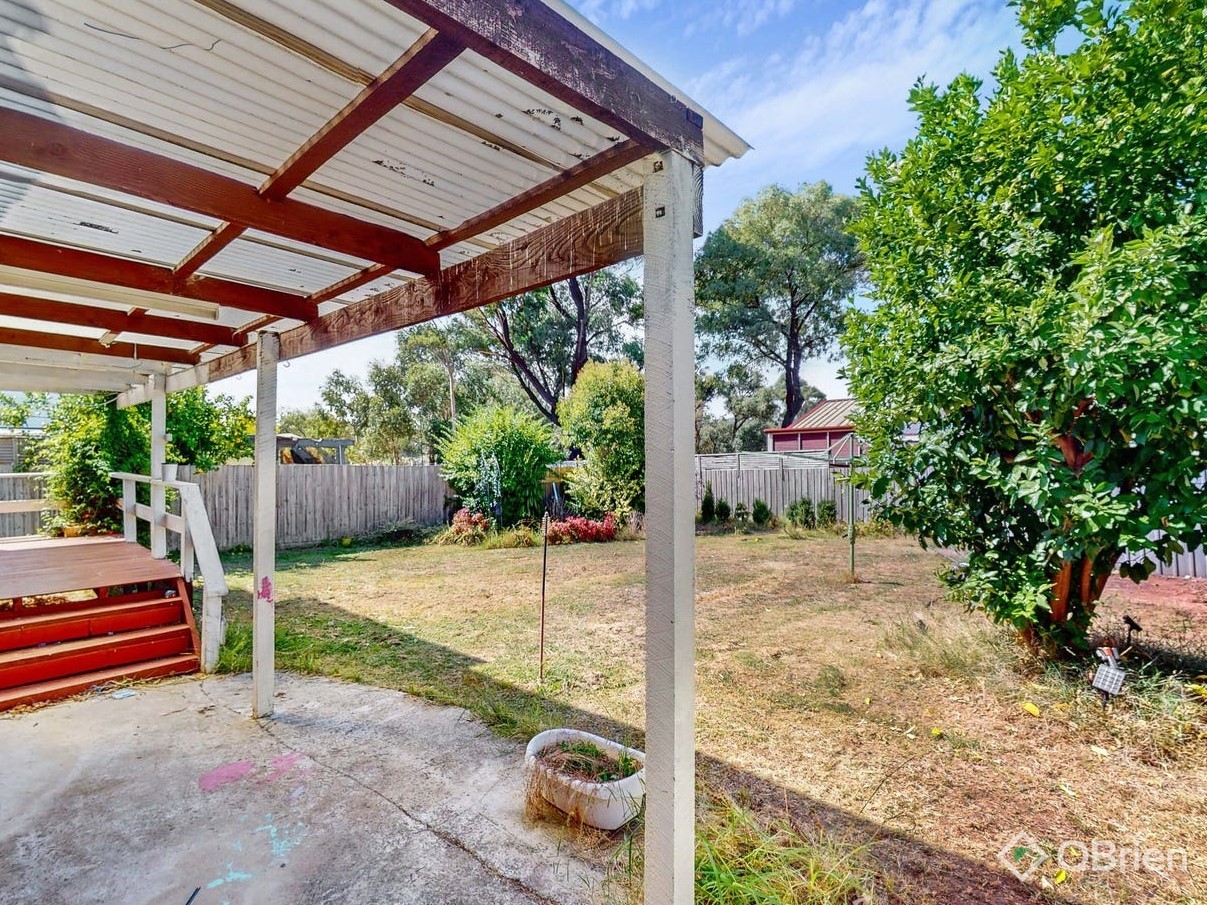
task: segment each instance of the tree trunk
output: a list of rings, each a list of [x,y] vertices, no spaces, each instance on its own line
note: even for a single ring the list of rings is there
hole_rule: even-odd
[[[1076,560],[1064,561],[1054,577],[1049,597],[1050,610],[1047,637],[1042,640],[1031,635],[1030,640],[1048,648],[1050,653],[1056,654],[1069,645],[1081,642],[1108,580],[1114,571],[1119,551],[1105,550],[1095,554],[1087,554]]]

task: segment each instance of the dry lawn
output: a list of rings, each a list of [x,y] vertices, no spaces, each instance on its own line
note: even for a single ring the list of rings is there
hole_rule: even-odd
[[[935,574],[942,561],[904,538],[860,540],[859,582],[848,582],[845,540],[820,534],[800,540],[766,534],[700,537],[698,548],[698,745],[701,777],[768,819],[786,819],[803,833],[856,846],[875,877],[876,901],[961,905],[974,902],[1207,903],[1207,708],[1187,698],[1177,683],[1148,678],[1106,712],[1080,679],[1026,664],[1007,636],[945,601]],[[280,666],[398,688],[467,707],[503,733],[519,736],[565,721],[640,745],[643,721],[643,544],[631,542],[551,548],[549,555],[547,673],[543,688],[536,679],[541,550],[483,550],[430,546],[309,551],[282,555],[277,582]],[[1047,863],[1027,886],[1007,875],[995,855],[1021,830],[1049,851],[1065,840],[1110,840],[1114,844],[1186,851],[1188,868],[1163,875],[1132,865],[1113,872],[1073,872],[1066,879]],[[1207,645],[1201,600],[1122,599],[1115,590],[1103,623],[1112,627],[1125,610],[1150,627],[1144,640],[1163,635],[1185,648]],[[223,657],[227,669],[248,668],[247,561],[234,558],[232,631]]]

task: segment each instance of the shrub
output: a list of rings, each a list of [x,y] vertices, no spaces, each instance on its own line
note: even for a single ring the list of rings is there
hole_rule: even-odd
[[[549,543],[553,545],[581,542],[608,542],[616,539],[617,531],[616,519],[612,514],[608,514],[601,520],[594,520],[579,516],[570,516],[563,520],[555,520],[550,522],[548,531]]]
[[[791,527],[807,529],[815,527],[816,523],[816,515],[812,500],[806,497],[793,502],[786,507],[785,518]]]
[[[757,527],[764,527],[768,525],[773,517],[773,513],[767,503],[761,499],[755,499],[751,514],[752,520]]]
[[[711,484],[707,482],[701,504],[700,515],[699,519],[701,524],[710,524],[716,519],[716,502]]]
[[[829,527],[833,525],[837,522],[837,506],[834,500],[820,500],[816,506],[816,514],[815,523],[817,527]]]
[[[635,365],[628,361],[588,362],[580,371],[570,393],[558,406],[558,415],[567,444],[582,451],[587,465],[566,475],[569,493],[577,509],[584,515],[599,517],[611,512],[622,516],[631,510],[644,508],[644,379]]]
[[[477,410],[462,420],[440,447],[444,476],[470,510],[487,516],[502,526],[511,526],[525,518],[540,516],[544,494],[543,482],[551,465],[559,461],[561,455],[548,424],[534,415],[509,407],[485,407]]]
[[[732,514],[730,505],[726,500],[722,499],[717,501],[715,509],[716,521],[723,523],[727,523],[730,519]]]
[[[734,511],[734,515],[735,519],[738,523],[743,524],[748,520],[750,513],[748,508],[744,502],[739,502]]]
[[[468,546],[476,545],[485,539],[491,527],[490,521],[485,515],[463,508],[454,513],[451,525],[437,536],[436,542],[443,545],[450,545],[454,544]]]

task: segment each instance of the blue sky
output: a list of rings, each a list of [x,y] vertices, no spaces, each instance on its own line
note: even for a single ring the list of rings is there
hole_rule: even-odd
[[[963,70],[987,77],[1001,49],[1018,41],[1013,11],[1002,2],[987,0],[721,0],[570,0],[589,18],[709,109],[754,147],[745,157],[706,174],[705,229],[717,227],[743,198],[774,182],[791,186],[824,178],[840,191],[853,192],[868,152],[904,145],[914,127],[905,99],[915,78],[944,83]],[[393,335],[367,340],[302,359],[281,374],[279,405],[302,408],[316,402],[322,381],[334,368],[361,375],[371,360],[392,355]],[[806,366],[804,377],[832,397],[844,393],[833,362],[813,362]],[[244,375],[215,386],[221,391],[244,395],[254,392],[254,376]]]

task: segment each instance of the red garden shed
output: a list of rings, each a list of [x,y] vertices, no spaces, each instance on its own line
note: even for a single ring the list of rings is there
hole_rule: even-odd
[[[857,406],[857,400],[850,398],[842,398],[822,401],[801,413],[789,427],[766,429],[768,452],[792,452],[805,451],[829,454],[831,458],[845,459],[862,451],[859,442],[854,435],[854,426],[850,418]]]

